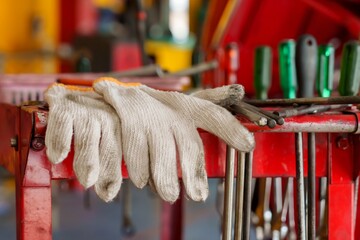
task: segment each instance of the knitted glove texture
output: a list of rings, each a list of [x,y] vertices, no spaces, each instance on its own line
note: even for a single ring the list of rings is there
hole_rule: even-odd
[[[172,203],[178,198],[179,188],[176,156],[178,155],[181,169],[182,177],[187,195],[195,201],[204,201],[208,195],[208,185],[205,167],[203,144],[198,133],[197,127],[206,130],[221,138],[228,144],[241,151],[251,151],[254,146],[254,139],[251,133],[240,124],[238,120],[225,109],[206,100],[176,92],[168,92],[160,91],[141,85],[134,84],[130,85],[122,83],[110,78],[103,78],[96,81],[93,86],[96,92],[103,96],[105,100],[115,109],[121,122],[122,146],[125,160],[130,178],[137,187],[142,188],[151,180],[161,198]]]
[[[72,136],[75,152],[73,166],[74,171],[80,183],[86,188],[95,185],[95,190],[99,197],[106,201],[112,200],[117,194],[120,188],[122,180],[121,169],[121,160],[122,156],[121,145],[121,129],[119,119],[114,109],[108,104],[103,99],[100,95],[94,92],[92,88],[81,89],[77,89],[59,84],[54,84],[45,92],[45,99],[49,105],[49,111],[48,122],[45,141],[47,148],[46,152],[49,160],[54,164],[62,162],[67,156],[71,148]]]

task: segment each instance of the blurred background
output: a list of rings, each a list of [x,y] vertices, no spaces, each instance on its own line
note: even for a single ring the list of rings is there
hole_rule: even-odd
[[[231,42],[235,42],[239,50],[239,69],[237,73],[237,82],[244,85],[249,99],[255,95],[254,76],[254,64],[255,50],[258,46],[267,45],[273,50],[271,70],[272,82],[268,97],[282,97],[279,76],[278,49],[279,43],[286,39],[295,39],[306,33],[313,35],[319,44],[329,44],[335,48],[335,62],[334,83],[335,89],[339,78],[341,50],[345,42],[360,39],[360,0],[176,0],[31,0],[27,1],[15,0],[0,2],[0,85],[0,95],[9,87],[9,74],[53,74],[58,73],[123,71],[155,63],[167,72],[175,72],[205,61],[221,58],[227,45]],[[123,193],[114,203],[106,204],[100,202],[91,190],[85,193],[75,181],[70,182],[63,181],[54,183],[54,198],[53,221],[54,239],[159,239],[160,219],[160,200],[148,189],[141,191],[133,188],[131,184],[126,184],[128,189],[126,194],[131,194],[131,224],[126,223],[124,216]],[[220,239],[219,190],[220,180],[212,179],[210,183],[210,198],[204,203],[194,203],[190,201],[184,201],[184,213],[185,239]],[[15,194],[13,177],[0,167],[0,240],[15,239]],[[224,84],[219,80],[219,72],[215,70],[204,74],[194,76],[186,89],[193,87],[214,87]],[[23,79],[20,85],[28,84]],[[36,84],[36,77],[31,84]]]

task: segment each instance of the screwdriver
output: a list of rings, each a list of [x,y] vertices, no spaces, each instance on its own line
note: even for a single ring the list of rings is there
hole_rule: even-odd
[[[268,98],[268,92],[270,88],[271,84],[272,57],[272,52],[270,47],[266,46],[260,46],[255,49],[254,81],[256,97],[258,99],[264,100]],[[259,197],[258,204],[255,211],[256,219],[256,235],[257,239],[266,239],[272,236],[270,234],[271,226],[271,221],[272,215],[269,209],[269,197],[271,190],[272,179],[268,177],[269,178],[261,178],[258,180],[259,190],[258,199]]]
[[[342,55],[341,69],[339,87],[339,91],[340,95],[345,96],[354,96],[358,94],[360,81],[360,58],[359,60],[360,54],[360,47],[358,41],[349,41],[344,45]]]
[[[333,45],[320,45],[318,48],[318,67],[316,83],[316,89],[320,97],[330,97],[333,89],[333,83],[334,61],[334,53],[335,53]],[[320,180],[320,188],[319,201],[320,199],[319,208],[319,229],[317,234],[321,239],[326,237],[327,233],[325,212],[326,210],[327,181],[327,177],[321,177]]]
[[[297,77],[299,88],[299,93],[300,97],[313,97],[314,93],[314,89],[317,67],[317,61],[318,53],[317,44],[315,38],[308,34],[306,34],[301,36],[298,40],[296,48],[296,69]],[[316,174],[315,133],[310,132],[308,135],[308,195],[307,193],[308,201],[308,239],[315,240],[316,234],[316,212],[315,203],[316,199],[315,186]],[[301,133],[295,133],[298,134],[303,134]]]
[[[256,48],[255,53],[255,59],[254,74],[256,94],[256,98],[259,99],[264,100],[268,98],[268,92],[270,88],[271,84],[272,61],[272,51],[270,47],[266,46],[260,46]]]
[[[317,74],[316,89],[320,97],[330,97],[333,89],[333,85],[334,59],[334,52],[335,54],[334,47],[331,45],[320,45],[318,48],[318,69]]]
[[[279,59],[280,84],[283,92],[284,98],[295,98],[297,89],[296,73],[295,62],[295,41],[291,39],[290,40],[286,40],[280,43],[279,48]],[[298,213],[299,219],[298,224],[302,227],[298,229],[298,239],[305,240],[302,218],[303,220],[304,213],[304,200],[303,193],[304,195],[303,182],[303,172],[298,170],[302,169],[302,151],[300,151],[296,158],[296,168],[297,172],[296,174],[298,182],[302,183],[301,187],[299,188],[300,192],[298,192],[298,199],[302,199],[302,204],[298,205],[299,214]],[[289,228],[288,236],[292,236],[296,232],[294,228],[294,216],[290,214],[293,214],[293,211],[290,211],[290,206],[293,206],[293,195],[289,195],[293,192],[293,178],[290,177],[288,180],[286,193],[289,198]],[[302,134],[296,134],[296,149],[300,146],[302,150]],[[298,204],[301,202],[298,200]]]
[[[353,96],[357,95],[359,91],[360,79],[360,45],[358,41],[349,41],[344,45],[342,54],[341,65],[341,69],[339,87],[339,93],[343,96]],[[354,203],[354,225],[356,220],[357,202],[358,193],[359,185],[359,176],[357,176],[355,183],[355,192],[354,194],[355,198]]]
[[[297,97],[296,96],[297,86],[296,75],[295,60],[294,62],[295,54],[295,46],[296,44],[294,40],[290,39],[284,41],[280,43],[279,47],[279,51],[280,83],[281,87],[283,91],[284,97],[285,98],[289,98],[289,99]]]

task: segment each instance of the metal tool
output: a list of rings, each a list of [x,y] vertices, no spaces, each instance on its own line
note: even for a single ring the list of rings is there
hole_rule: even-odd
[[[281,43],[279,47],[279,55],[280,69],[281,85],[283,92],[284,98],[295,98],[297,89],[297,80],[295,64],[295,42],[292,40],[288,40]],[[302,142],[302,133],[295,133],[296,162],[296,169],[297,191],[297,197],[298,219],[298,228],[297,235],[299,240],[305,240],[305,214],[304,191],[304,181],[303,164],[302,149],[303,151]],[[288,191],[291,191],[290,183],[288,186]],[[289,209],[289,212],[293,209]]]
[[[298,40],[296,47],[296,70],[300,97],[313,97],[314,95],[315,80],[317,71],[318,55],[318,51],[316,39],[310,35],[306,34],[301,36]],[[315,189],[316,185],[315,168],[316,164],[315,143],[315,133],[310,132],[306,135],[308,135],[308,189],[307,193],[308,211],[307,210],[308,219],[307,223],[308,229],[308,239],[315,240],[316,234],[316,211],[315,206],[316,194]],[[305,229],[305,225],[303,228]],[[304,170],[300,169],[302,171]]]
[[[244,201],[245,171],[245,153],[241,152],[238,153],[237,162],[237,166],[236,187],[235,208],[235,224],[234,239],[236,240],[240,240],[242,239],[243,229],[243,213]]]
[[[353,96],[357,95],[359,91],[360,81],[360,45],[358,41],[349,41],[344,45],[342,54],[341,65],[341,72],[339,86],[339,93],[343,96]],[[357,206],[357,199],[359,188],[359,176],[356,176],[354,194],[355,198],[354,205],[354,225],[356,224]]]
[[[256,225],[256,235],[257,239],[267,239],[271,237],[271,222],[272,214],[270,210],[270,199],[271,185],[272,183],[271,178],[262,178],[258,179],[258,205],[255,211],[255,221],[253,221]]]
[[[335,105],[312,105],[308,107],[304,107],[304,106],[296,108],[286,109],[272,112],[275,114],[279,116],[284,118],[288,117],[299,116],[308,114],[319,113],[325,112],[331,110],[342,111],[346,109],[352,105],[346,104],[339,104]]]
[[[252,175],[253,154],[253,152],[251,152],[245,154],[245,179],[244,184],[245,182],[244,189],[244,199],[243,214],[244,218],[243,225],[243,238],[241,239],[250,239],[250,232],[251,212],[251,195]]]
[[[275,127],[277,123],[276,120],[270,117],[267,116],[273,113],[265,114],[264,115],[265,110],[262,110],[258,108],[244,102],[239,102],[236,106],[234,105],[230,107],[232,108],[241,109],[245,109],[245,110],[254,114],[259,117],[267,119],[266,120],[266,124],[269,128],[273,128]],[[273,115],[277,117],[274,117],[280,119],[280,117],[275,115]],[[282,118],[282,123],[284,122]]]
[[[317,74],[316,89],[320,97],[330,97],[333,89],[333,80],[335,51],[333,45],[320,45],[318,49],[318,69]],[[327,207],[327,177],[321,177],[319,185],[319,225],[316,236],[321,239],[327,238],[327,219],[326,215]],[[346,105],[339,105],[339,110],[341,110],[342,106],[348,106]],[[330,137],[328,134],[328,138]]]
[[[218,67],[218,61],[216,60],[212,60],[212,61],[200,63],[189,68],[184,69],[176,72],[168,73],[165,74],[165,73],[161,76],[159,77],[165,78],[170,77],[189,76],[199,74],[199,73],[212,70]]]
[[[306,239],[305,228],[305,209],[304,182],[303,161],[303,143],[302,134],[303,133],[299,132],[295,134],[295,140],[296,162],[296,174],[297,198],[298,220],[297,233],[298,239],[304,240]]]
[[[242,107],[238,105],[232,105],[231,107],[230,105],[230,110],[236,114],[240,114],[244,116],[248,119],[253,122],[259,126],[266,126],[267,124],[267,120],[265,117],[251,111],[245,107]],[[276,126],[276,123],[275,124]]]
[[[241,106],[262,116],[266,118],[267,118],[269,128],[270,127],[274,127],[277,123],[278,125],[282,125],[285,123],[284,118],[280,116],[266,110],[259,108],[256,107],[245,102],[240,102]]]
[[[291,40],[286,40],[280,43],[279,48],[279,67],[281,88],[283,89],[283,94],[285,99],[286,98],[291,99],[296,97],[297,85],[296,77],[295,58],[295,46],[296,44],[294,40],[290,39]]]
[[[269,206],[270,204],[270,195],[271,191],[272,179],[270,178],[259,178],[256,182],[258,185],[258,205],[255,211],[254,222],[256,226],[256,235],[257,239],[266,239],[271,237],[271,223],[272,213]],[[267,99],[269,90],[271,85],[272,67],[272,52],[270,46],[258,46],[255,51],[254,84],[256,92],[256,99]],[[284,121],[278,117],[274,117],[272,113],[268,114],[268,111],[262,111],[262,109],[256,108],[259,112],[260,112],[266,116],[276,120],[278,124],[282,124]],[[244,104],[250,106],[255,109],[254,105]]]
[[[256,98],[259,99],[263,100],[268,98],[268,92],[270,88],[271,84],[272,68],[272,51],[270,47],[268,46],[260,46],[256,48],[255,53],[254,77],[254,84],[256,91]]]
[[[339,97],[320,98],[322,97],[306,98],[282,99],[272,99],[264,100],[248,99],[244,99],[244,102],[258,107],[287,106],[312,105],[311,104],[325,105],[340,104],[359,104],[360,102],[360,96],[337,96]]]
[[[360,83],[360,46],[358,41],[351,41],[346,43],[343,49],[342,55],[341,70],[339,86],[339,93],[343,96],[354,96],[358,94]]]
[[[294,240],[298,239],[297,236],[295,228],[295,215],[294,211],[295,207],[294,200],[294,191],[293,193],[294,185],[293,178],[289,178],[288,181],[288,192],[287,192],[289,200],[288,207],[289,223],[289,227],[288,231],[287,236],[289,240]],[[304,199],[303,197],[302,199]]]
[[[225,187],[224,203],[223,212],[222,234],[222,239],[227,240],[233,239],[232,238],[232,219],[233,194],[234,174],[235,153],[235,149],[227,145],[226,150],[226,166]]]

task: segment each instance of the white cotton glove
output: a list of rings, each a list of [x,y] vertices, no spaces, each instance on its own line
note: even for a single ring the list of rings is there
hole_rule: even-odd
[[[233,84],[231,85],[226,85],[224,86],[211,89],[207,89],[198,91],[191,94],[191,96],[199,98],[210,101],[215,104],[222,107],[227,108],[228,108],[232,105],[238,104],[238,103],[242,101],[243,98],[245,93],[244,88],[242,85],[238,84]]]
[[[137,187],[141,188],[145,186],[151,178],[158,194],[166,201],[173,202],[178,198],[179,190],[176,156],[178,151],[184,185],[188,196],[195,201],[204,201],[208,195],[208,185],[205,167],[203,144],[196,128],[201,128],[212,133],[221,138],[228,144],[241,151],[251,151],[254,146],[254,139],[251,133],[239,123],[239,121],[226,110],[208,101],[176,92],[167,92],[155,90],[139,84],[128,84],[119,82],[111,78],[102,78],[94,82],[94,90],[102,95],[107,102],[114,107],[121,121],[122,133],[122,149],[130,178]]]
[[[74,171],[80,183],[86,188],[95,184],[95,190],[98,196],[105,201],[110,201],[116,196],[120,188],[122,180],[121,169],[121,160],[122,156],[121,145],[121,129],[119,119],[114,109],[108,104],[103,99],[100,95],[94,92],[92,88],[79,88],[58,84],[54,84],[45,92],[45,99],[49,105],[49,111],[47,128],[45,142],[47,148],[46,152],[49,160],[55,164],[62,162],[67,156],[71,148],[72,137],[74,136],[74,147],[75,153],[73,165]]]

